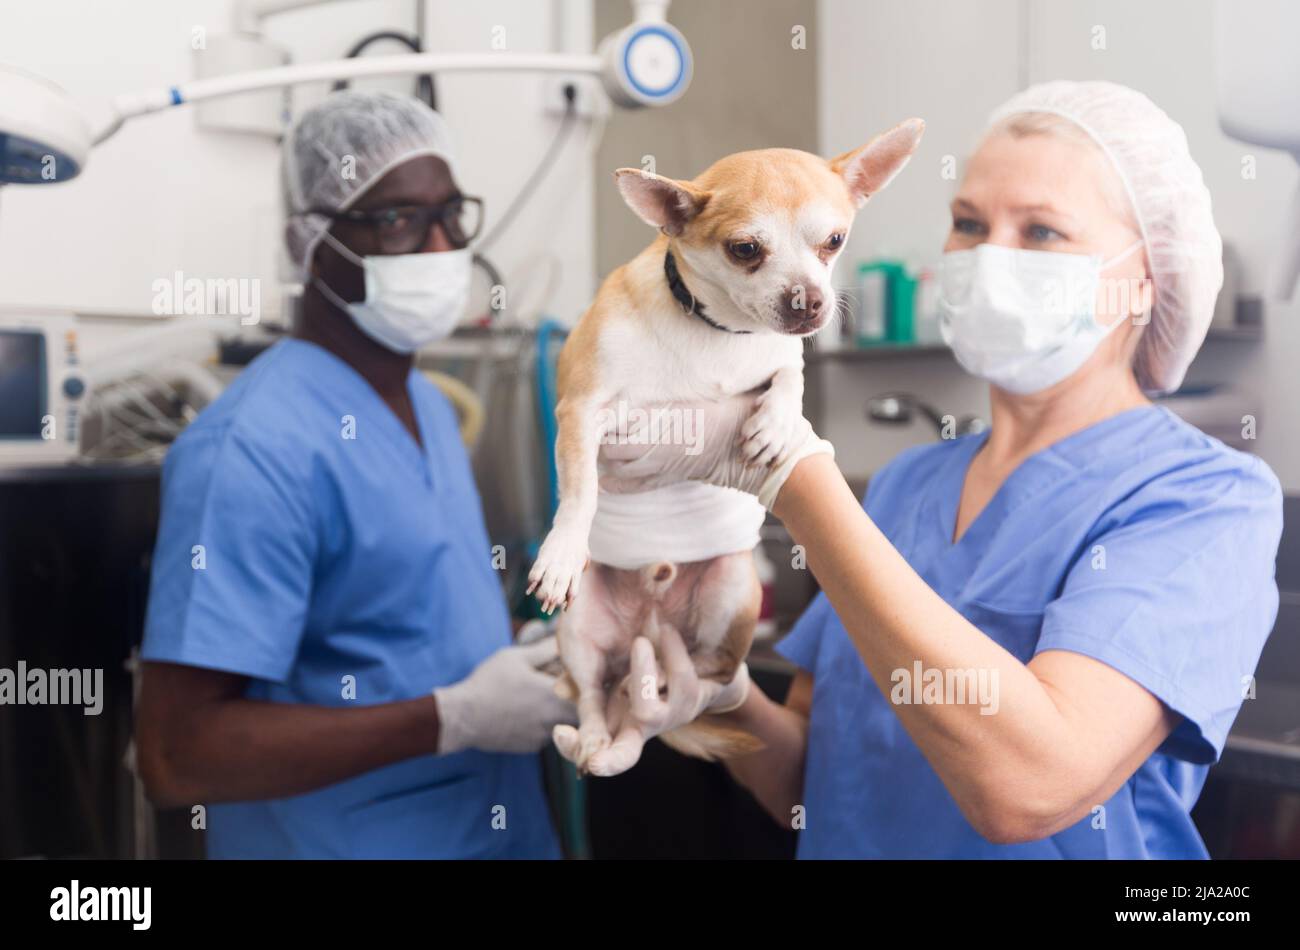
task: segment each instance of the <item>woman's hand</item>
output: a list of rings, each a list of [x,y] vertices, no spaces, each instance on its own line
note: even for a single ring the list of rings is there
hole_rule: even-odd
[[[613,739],[607,747],[591,755],[583,765],[592,775],[607,776],[620,774],[635,765],[647,740],[687,725],[705,713],[718,714],[733,711],[742,705],[748,696],[750,680],[747,666],[742,663],[728,684],[699,678],[687,649],[676,631],[665,630],[660,638],[663,666],[661,670],[651,641],[644,637],[635,638],[631,648],[629,674],[623,686],[610,692],[606,712],[606,719]],[[578,764],[581,758],[580,739],[577,729],[561,727],[554,732],[555,747],[565,759]]]
[[[646,637],[638,637],[633,644],[630,660],[631,675],[628,682],[629,715],[639,724],[643,737],[647,739],[684,726],[705,713],[721,713],[733,710],[744,702],[749,686],[748,667],[742,663],[731,680],[725,684],[699,678],[692,660],[680,637],[674,634],[661,637],[665,675],[660,677],[653,646]]]
[[[750,462],[754,449],[771,434],[762,431],[757,410],[764,391],[756,390],[716,401],[666,404],[647,408],[642,416],[630,425],[627,432],[608,436],[600,451],[602,490],[617,493],[643,491],[688,480],[701,481],[754,494],[769,510],[794,467],[806,457],[823,452],[834,457],[833,445],[817,436],[803,415],[796,416],[788,431],[781,434],[779,453],[759,452],[757,460]]]

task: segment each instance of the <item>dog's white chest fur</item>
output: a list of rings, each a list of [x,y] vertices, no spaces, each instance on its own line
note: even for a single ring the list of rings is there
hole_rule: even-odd
[[[608,378],[619,381],[612,403],[624,400],[631,407],[674,401],[712,401],[747,391],[766,383],[780,367],[802,366],[802,340],[772,333],[735,334],[713,328],[697,317],[678,311],[669,313],[642,313],[640,319],[612,321],[601,337],[599,358],[608,369]]]
[[[627,420],[647,406],[669,402],[712,401],[745,392],[767,382],[780,367],[801,364],[802,341],[769,333],[735,334],[720,330],[680,310],[609,325],[601,341],[601,356],[621,385],[606,408],[612,420]],[[600,494],[591,530],[589,551],[596,562],[630,570],[662,561],[685,563],[751,550],[757,543],[766,512],[748,495],[697,483],[681,483],[642,493],[619,495]],[[668,420],[655,436],[690,440],[703,435],[693,429],[688,409]]]

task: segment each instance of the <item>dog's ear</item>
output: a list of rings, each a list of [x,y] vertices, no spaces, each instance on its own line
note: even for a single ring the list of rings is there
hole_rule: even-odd
[[[638,169],[622,168],[614,173],[619,190],[628,206],[645,222],[671,236],[680,236],[687,223],[702,211],[709,199],[709,194],[688,183],[667,178]]]
[[[859,208],[874,194],[882,190],[906,164],[917,147],[925,128],[924,120],[912,118],[879,135],[866,145],[840,155],[830,161],[832,170],[843,177],[856,204]]]

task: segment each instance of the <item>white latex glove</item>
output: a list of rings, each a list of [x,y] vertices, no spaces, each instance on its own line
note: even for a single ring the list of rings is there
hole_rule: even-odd
[[[689,655],[679,636],[663,636],[660,643],[665,670],[659,670],[652,644],[642,636],[633,641],[629,674],[625,689],[614,690],[609,699],[606,716],[612,740],[607,747],[591,755],[584,765],[579,762],[581,747],[579,734],[575,729],[558,728],[555,732],[555,744],[561,755],[595,775],[609,776],[623,773],[639,759],[644,745],[649,739],[688,724],[703,714],[729,712],[741,706],[749,693],[748,666],[742,663],[731,681],[725,684],[699,678]]]
[[[748,695],[749,681],[747,665],[742,663],[731,681],[725,684],[698,678],[692,659],[678,635],[661,637],[660,645],[663,655],[664,671],[661,679],[653,646],[647,638],[639,637],[633,642],[628,685],[629,714],[640,725],[642,734],[647,739],[690,723],[703,714],[729,712],[741,706]],[[661,686],[666,686],[666,696],[661,695]]]
[[[468,677],[450,686],[435,689],[440,725],[437,754],[448,754],[471,748],[489,752],[514,753],[531,753],[539,751],[549,742],[554,725],[576,723],[576,707],[555,695],[556,677],[538,669],[557,659],[557,645],[554,636],[527,645],[502,648],[482,662]]]
[[[637,443],[634,431],[625,442],[604,444],[600,448],[601,488],[613,493],[642,491],[688,480],[702,481],[751,493],[769,510],[794,467],[803,459],[818,453],[834,454],[833,445],[817,436],[805,418],[797,417],[781,454],[766,464],[747,463],[743,454],[746,443],[755,437],[753,419],[760,389],[717,401],[667,404],[664,408],[672,412],[695,413],[697,439],[689,446],[683,440]]]
[[[525,622],[516,633],[516,643],[520,645],[526,645],[548,638],[554,638],[558,621],[557,619],[542,619],[534,618]]]

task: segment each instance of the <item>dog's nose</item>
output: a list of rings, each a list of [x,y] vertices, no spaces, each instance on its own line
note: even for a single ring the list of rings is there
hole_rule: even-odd
[[[820,318],[825,302],[822,292],[815,288],[802,285],[794,285],[783,297],[781,303],[782,319],[787,329],[793,330],[806,329]]]

